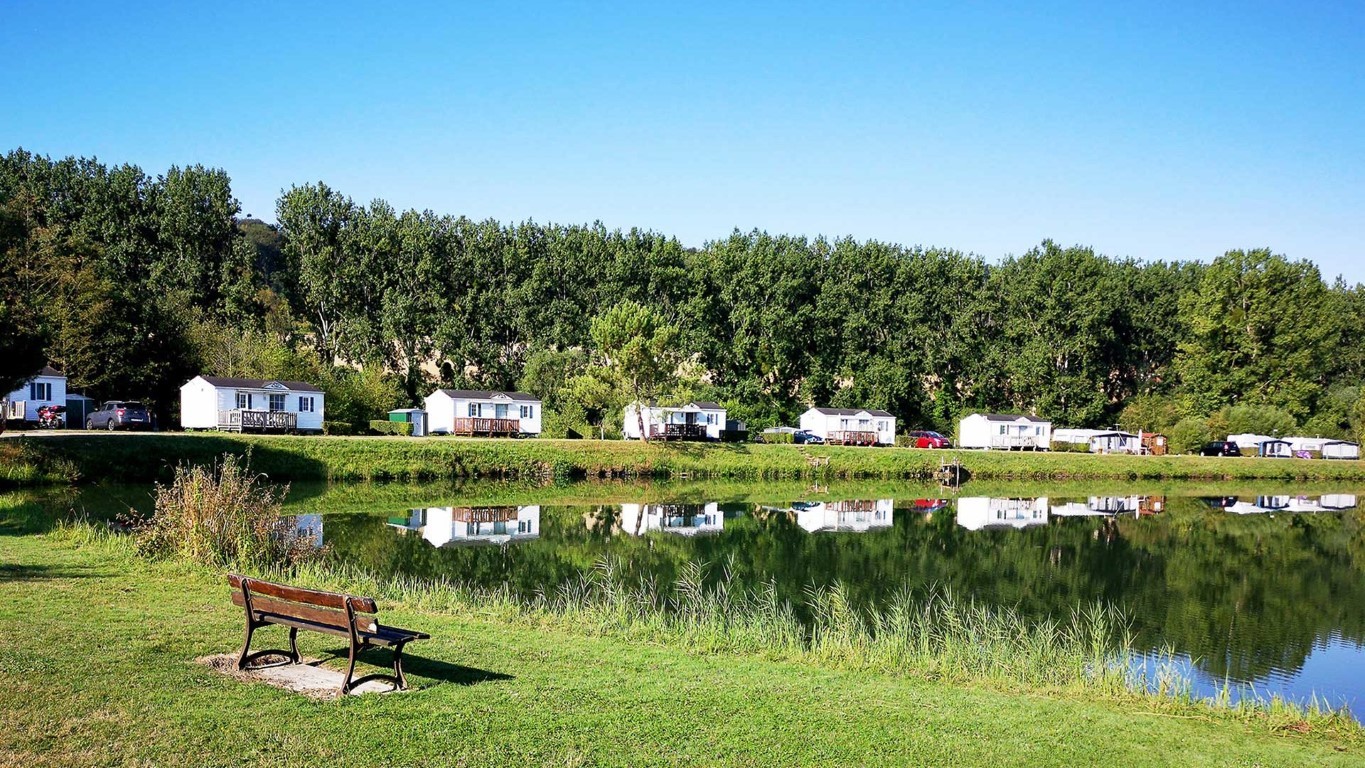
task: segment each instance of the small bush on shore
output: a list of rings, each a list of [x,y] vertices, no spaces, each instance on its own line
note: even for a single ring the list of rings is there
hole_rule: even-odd
[[[281,513],[283,499],[289,486],[269,486],[258,482],[259,478],[249,472],[248,460],[226,454],[212,466],[179,466],[171,486],[157,485],[154,512],[150,520],[136,521],[135,540],[139,551],[148,556],[163,558],[179,557],[210,566],[267,567],[300,563],[315,556],[316,550],[309,539],[300,536],[292,520]]]
[[[408,422],[396,422],[385,420],[371,420],[369,423],[369,428],[371,432],[381,435],[388,435],[411,436],[413,433],[413,424]]]

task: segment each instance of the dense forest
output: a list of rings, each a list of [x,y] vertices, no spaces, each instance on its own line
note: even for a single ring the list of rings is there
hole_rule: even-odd
[[[1167,431],[1182,446],[1228,431],[1304,432],[1345,437],[1365,431],[1364,287],[1325,281],[1315,265],[1260,250],[1233,250],[1210,261],[1149,262],[1111,258],[1049,241],[996,263],[958,251],[857,240],[795,237],[738,231],[693,249],[657,232],[590,225],[503,223],[356,202],[321,182],[294,186],[279,197],[275,225],[243,217],[224,170],[177,166],[154,178],[136,166],[38,156],[20,149],[0,157],[0,384],[11,384],[47,362],[67,373],[72,388],[98,398],[145,398],[172,424],[180,385],[197,373],[310,380],[328,391],[328,420],[360,424],[393,407],[417,403],[434,385],[526,389],[546,399],[548,433],[618,431],[619,406],[634,395],[714,398],[753,428],[792,422],[809,404],[887,408],[902,428],[952,429],[958,416],[972,410],[1019,411],[1048,416],[1060,426],[1121,426]]]

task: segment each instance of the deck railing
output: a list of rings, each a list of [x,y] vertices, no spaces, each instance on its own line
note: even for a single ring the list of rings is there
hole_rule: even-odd
[[[219,412],[219,428],[230,431],[245,431],[249,430],[270,431],[291,431],[297,429],[297,414],[293,412],[246,409],[234,409]]]
[[[472,418],[455,418],[453,433],[457,435],[472,436],[504,436],[521,434],[519,419],[472,417]]]
[[[1048,444],[1043,436],[1029,435],[992,435],[991,440],[991,448],[1019,449],[1030,448],[1047,448]]]
[[[877,445],[877,435],[876,431],[856,430],[842,430],[840,431],[831,431],[825,441],[830,444],[843,445]]]
[[[707,426],[703,424],[684,424],[669,423],[665,424],[653,424],[649,426],[650,432],[649,439],[679,440],[702,439],[707,438]]]

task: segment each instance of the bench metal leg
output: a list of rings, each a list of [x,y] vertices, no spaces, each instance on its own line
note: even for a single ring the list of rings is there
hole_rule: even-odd
[[[353,682],[352,680],[357,659],[358,651],[356,644],[352,643],[349,650],[348,666],[341,690],[343,695],[350,693]]]
[[[289,637],[292,660],[295,665],[301,662],[301,657],[297,645],[297,641],[298,627],[290,627]]]
[[[246,625],[244,641],[237,664],[239,670],[246,669],[249,656],[248,655],[250,645],[254,632],[255,626],[252,622],[248,621]]]
[[[399,643],[393,647],[393,667],[397,690],[405,690],[407,686],[404,674],[402,668],[402,655],[404,643]]]

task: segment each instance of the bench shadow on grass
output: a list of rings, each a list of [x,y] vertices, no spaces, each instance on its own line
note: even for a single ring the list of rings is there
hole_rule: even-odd
[[[403,657],[403,668],[411,686],[414,677],[450,684],[469,686],[490,682],[507,681],[515,679],[514,675],[471,667],[405,653]],[[391,668],[392,654],[388,649],[371,649],[363,652],[359,657],[360,664]],[[347,657],[347,649],[342,647],[327,650],[333,657],[344,662]],[[368,674],[369,670],[362,672],[358,666],[357,676]],[[425,688],[430,686],[420,685],[413,688]]]

